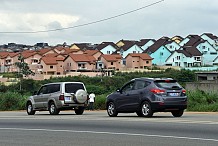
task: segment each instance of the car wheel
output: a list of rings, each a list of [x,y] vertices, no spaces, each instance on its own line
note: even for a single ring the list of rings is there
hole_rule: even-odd
[[[32,104],[31,102],[28,102],[26,106],[26,110],[28,115],[34,115],[35,114],[35,110],[34,112]]]
[[[173,111],[171,112],[174,117],[181,117],[183,115],[184,111],[185,110],[180,110],[176,111]]]
[[[58,109],[57,108],[54,102],[51,102],[49,105],[49,112],[51,115],[55,115],[59,114],[60,110]]]
[[[115,117],[119,114],[118,113],[116,110],[115,104],[112,102],[110,102],[107,106],[107,112],[110,117]]]
[[[82,115],[85,109],[84,107],[78,107],[78,109],[75,109],[76,116],[77,115]]]
[[[137,113],[140,113],[137,115],[144,117],[152,117],[153,115],[153,111],[152,111],[150,103],[146,101],[144,101],[141,106],[141,110]]]

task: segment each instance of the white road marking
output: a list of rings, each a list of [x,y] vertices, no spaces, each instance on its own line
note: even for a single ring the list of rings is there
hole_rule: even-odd
[[[96,134],[100,134],[115,135],[119,135],[134,136],[149,137],[164,138],[181,139],[192,140],[207,141],[218,142],[218,139],[201,138],[195,137],[185,137],[175,136],[159,135],[140,134],[136,133],[123,133],[111,132],[107,132],[91,131],[85,131],[69,130],[63,130],[47,129],[33,129],[17,128],[0,128],[0,130],[6,130],[23,131],[38,131],[55,132],[62,132],[77,133],[81,133]]]

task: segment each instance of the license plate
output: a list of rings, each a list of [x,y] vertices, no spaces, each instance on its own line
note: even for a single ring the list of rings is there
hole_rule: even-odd
[[[169,93],[170,96],[179,96],[179,93]]]
[[[71,97],[65,97],[65,101],[71,101]]]

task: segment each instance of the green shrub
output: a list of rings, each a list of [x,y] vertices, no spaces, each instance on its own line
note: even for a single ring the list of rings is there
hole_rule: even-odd
[[[106,98],[108,94],[101,94],[103,95],[99,95],[95,97],[94,109],[99,110],[105,110],[106,108],[106,104],[105,104],[106,102]]]
[[[216,93],[208,93],[203,91],[197,90],[195,91],[191,91],[187,92],[188,100],[188,109],[186,110],[191,111],[206,111],[204,112],[211,111],[218,111],[218,94]]]
[[[8,111],[13,110],[21,110],[25,109],[25,103],[27,96],[20,96],[22,95],[16,92],[7,92],[5,93],[1,93],[0,96],[0,110],[3,111],[10,110]]]

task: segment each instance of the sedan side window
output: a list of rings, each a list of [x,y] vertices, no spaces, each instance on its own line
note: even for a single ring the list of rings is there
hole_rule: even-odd
[[[145,81],[136,81],[134,88],[135,90],[140,89],[142,89],[148,86],[150,83]]]
[[[128,91],[133,90],[133,88],[134,82],[131,82],[127,84],[122,88],[122,92],[124,92]]]

